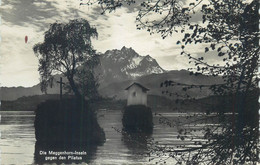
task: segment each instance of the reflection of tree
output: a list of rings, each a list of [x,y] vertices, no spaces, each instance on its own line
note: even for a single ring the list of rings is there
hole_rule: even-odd
[[[152,132],[147,133],[149,132],[137,131],[130,131],[124,130],[122,131],[115,128],[114,128],[117,132],[122,134],[122,140],[127,148],[130,150],[132,156],[133,154],[134,156],[134,158],[139,160],[143,158],[144,157],[146,157],[149,152],[149,146],[151,143],[151,138]]]
[[[87,103],[83,103],[79,104],[78,100],[64,99],[60,101],[53,100],[49,100],[39,105],[36,111],[35,122],[34,120],[36,142],[35,147],[35,158],[36,162],[48,163],[50,162],[44,160],[45,156],[39,154],[39,151],[50,151],[61,152],[65,151],[72,152],[76,151],[78,152],[83,151],[87,152],[87,157],[86,155],[82,155],[83,160],[78,161],[84,162],[88,162],[96,151],[97,146],[103,145],[105,141],[105,134],[103,130],[99,125],[94,111],[90,109]],[[59,160],[60,162],[73,161],[72,159],[70,160]],[[81,156],[79,155],[68,155],[71,156]]]
[[[151,144],[151,149],[153,154],[152,157],[156,157],[168,159],[171,158],[175,160],[179,164],[238,164],[246,162],[258,162],[258,149],[257,147],[258,135],[256,132],[257,127],[244,126],[242,131],[238,131],[238,126],[242,125],[239,123],[233,124],[231,121],[240,122],[238,114],[234,120],[232,114],[220,116],[215,113],[210,115],[201,113],[202,114],[186,115],[179,116],[177,120],[170,120],[169,118],[161,116],[160,120],[161,124],[177,128],[178,132],[177,140],[181,141],[181,144],[173,147],[171,146],[162,146],[155,143]]]
[[[258,150],[257,146],[258,138],[258,103],[257,99],[259,94],[257,67],[259,60],[259,56],[258,23],[259,19],[258,10],[259,6],[258,1],[226,0],[221,1],[211,0],[206,1],[200,0],[195,0],[188,4],[181,4],[175,0],[151,0],[140,3],[140,9],[136,19],[137,25],[137,29],[145,29],[150,33],[160,33],[163,39],[176,33],[184,33],[183,39],[176,43],[181,45],[182,50],[181,55],[185,55],[190,59],[190,63],[194,63],[197,68],[190,68],[191,74],[197,75],[202,74],[212,76],[221,76],[224,83],[211,85],[181,84],[168,80],[160,86],[165,86],[170,90],[170,86],[175,85],[182,86],[185,94],[180,99],[193,99],[186,93],[190,89],[197,88],[201,89],[206,88],[212,90],[216,96],[217,100],[226,99],[226,104],[219,103],[214,105],[226,110],[217,109],[216,114],[216,118],[220,121],[220,126],[210,127],[206,126],[202,127],[201,133],[206,142],[202,142],[196,143],[197,147],[186,145],[182,146],[182,150],[170,149],[164,149],[159,146],[154,146],[154,151],[158,153],[173,153],[169,156],[176,158],[178,163],[195,164],[233,164],[256,163],[258,160]],[[132,5],[136,2],[132,0],[117,0],[113,1],[95,0],[101,5],[102,13],[114,10],[125,5]],[[188,44],[203,44],[205,53],[202,57],[191,54],[187,50]],[[183,140],[187,139],[188,135],[196,136],[193,129],[183,129],[179,123],[179,137]],[[219,57],[219,62],[211,64],[205,60],[208,52],[213,52],[218,59]],[[194,13],[198,13],[202,15],[202,23],[191,22],[190,19]],[[232,112],[231,118],[226,118],[225,112]],[[206,120],[210,117],[204,116]]]

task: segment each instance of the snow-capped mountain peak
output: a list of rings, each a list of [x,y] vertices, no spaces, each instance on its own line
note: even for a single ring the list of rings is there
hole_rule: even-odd
[[[144,56],[139,55],[135,50],[131,48],[127,48],[124,46],[119,50],[115,49],[106,51],[103,55],[102,53],[100,57],[101,64],[100,68],[98,70],[100,76],[102,76],[102,79],[106,78],[107,80],[104,81],[111,81],[109,79],[113,79],[114,81],[121,80],[136,79],[134,78],[140,77],[145,75],[154,74],[164,73],[165,72],[159,65],[156,61],[155,59],[148,55]]]

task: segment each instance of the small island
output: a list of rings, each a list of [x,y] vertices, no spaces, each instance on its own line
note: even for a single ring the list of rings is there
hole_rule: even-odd
[[[140,84],[135,82],[125,89],[128,92],[127,105],[124,110],[124,112],[122,122],[123,126],[126,131],[137,131],[148,132],[152,132],[153,126],[153,117],[152,113],[151,108],[147,107],[147,91],[149,91],[149,89]]]
[[[105,136],[104,132],[98,123],[96,117],[95,113],[86,102],[80,102],[75,99],[65,99],[60,101],[58,100],[51,100],[44,102],[40,104],[35,112],[36,115],[35,120],[35,133],[37,141],[51,143],[55,144],[59,143],[66,144],[85,144],[83,143],[92,144],[102,144],[105,140]]]
[[[97,33],[96,29],[91,27],[87,20],[81,19],[77,20],[73,20],[66,24],[60,23],[53,23],[48,31],[45,32],[44,42],[36,44],[33,48],[34,51],[39,60],[39,68],[38,68],[41,78],[41,90],[46,92],[48,87],[51,87],[53,83],[58,83],[60,87],[60,100],[47,100],[38,104],[38,105],[35,111],[35,120],[34,124],[35,128],[35,133],[37,148],[43,148],[47,146],[55,146],[61,150],[65,149],[69,146],[86,146],[83,148],[89,148],[90,145],[102,145],[105,141],[105,134],[103,130],[98,124],[96,114],[90,103],[99,97],[97,90],[98,85],[93,74],[93,68],[99,63],[95,51],[92,47],[91,42],[91,37],[97,37]],[[59,81],[54,82],[54,77],[55,73],[59,73],[66,78],[67,82],[63,82],[61,76]],[[62,92],[63,88],[67,89],[72,96],[63,98]]]

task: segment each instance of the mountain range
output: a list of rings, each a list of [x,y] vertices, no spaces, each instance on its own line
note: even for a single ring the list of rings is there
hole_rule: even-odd
[[[210,77],[202,75],[196,76],[189,74],[189,71],[184,70],[176,71],[167,71],[161,68],[155,59],[148,55],[144,56],[139,55],[134,49],[124,47],[120,50],[115,49],[109,50],[102,54],[100,54],[100,63],[95,70],[95,73],[98,79],[100,85],[99,90],[100,94],[105,97],[113,97],[117,99],[126,99],[126,93],[124,89],[130,85],[134,82],[138,82],[150,89],[149,94],[156,95],[160,95],[167,96],[162,94],[162,90],[171,90],[178,93],[183,93],[182,88],[180,87],[173,87],[170,89],[164,89],[160,87],[160,84],[166,80],[173,80],[177,82],[188,84],[194,84],[198,85],[203,84],[216,84],[222,81],[220,77]],[[19,98],[25,96],[41,95],[45,94],[41,92],[39,83],[37,85],[28,88],[22,87],[1,87],[0,95],[2,100],[15,100]],[[210,95],[209,90],[202,91],[196,90],[191,90],[190,94],[197,97],[204,97]],[[55,82],[52,88],[48,88],[48,94],[59,94],[59,86]],[[55,81],[59,79],[60,75],[55,75]]]

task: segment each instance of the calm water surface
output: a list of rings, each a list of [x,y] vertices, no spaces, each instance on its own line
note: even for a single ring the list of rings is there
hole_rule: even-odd
[[[0,123],[1,137],[0,145],[1,153],[1,165],[9,165],[13,164],[17,165],[30,164],[35,164],[34,158],[35,146],[35,133],[33,125],[34,123],[34,112],[24,112],[12,111],[10,112],[0,112],[1,116],[1,125]],[[106,135],[106,141],[103,146],[98,146],[95,152],[89,160],[89,164],[146,164],[150,163],[153,164],[156,162],[149,162],[147,157],[142,154],[146,152],[146,147],[135,145],[131,143],[127,142],[126,137],[119,132],[117,132],[114,128],[121,130],[122,128],[121,120],[122,118],[122,111],[109,110],[107,111],[101,111],[97,114],[99,123],[102,128],[103,128]],[[175,145],[182,142],[176,138],[177,135],[176,128],[171,127],[159,124],[159,117],[154,115],[154,120],[153,118],[154,126],[153,133],[150,138],[154,138],[160,144]],[[178,114],[174,113],[162,113],[163,116],[167,116],[167,118],[172,119],[178,117]],[[172,164],[171,160],[169,159],[167,163]]]

